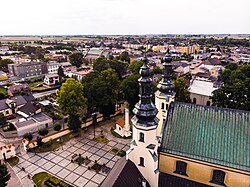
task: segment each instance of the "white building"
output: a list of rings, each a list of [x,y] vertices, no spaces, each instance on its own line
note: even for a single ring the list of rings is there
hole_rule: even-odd
[[[58,73],[58,69],[61,65],[61,64],[55,61],[51,61],[47,63],[48,73],[51,74],[57,74]]]
[[[49,86],[51,86],[55,85],[59,83],[59,75],[57,74],[46,74],[44,79],[44,83]]]
[[[0,160],[5,160],[16,156],[15,146],[14,144],[11,144],[7,145],[1,145],[0,148]]]
[[[129,109],[127,108],[125,108],[125,121],[123,118],[119,118],[116,122],[116,127],[114,131],[119,134],[119,135],[123,137],[127,137],[131,136],[132,133],[130,129],[129,118]]]

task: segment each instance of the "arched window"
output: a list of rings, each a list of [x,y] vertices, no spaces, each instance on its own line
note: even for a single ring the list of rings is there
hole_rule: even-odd
[[[164,103],[161,104],[161,109],[164,109]]]
[[[209,101],[207,101],[206,105],[209,106],[211,105],[211,102]]]
[[[140,142],[144,142],[144,133],[140,132],[139,135],[139,140]]]
[[[187,176],[186,169],[187,171],[187,163],[186,163],[182,161],[176,161],[176,170],[173,172],[181,175],[183,175]]]
[[[225,172],[218,170],[214,170],[213,173],[212,180],[209,182],[221,185],[224,185],[225,186],[224,182],[225,176]]]
[[[193,98],[193,103],[196,104],[196,98]]]
[[[166,110],[168,110],[168,104],[166,104]]]

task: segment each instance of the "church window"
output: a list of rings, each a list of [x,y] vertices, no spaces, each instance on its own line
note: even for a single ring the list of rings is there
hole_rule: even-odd
[[[162,109],[164,109],[164,103],[162,103],[161,108]]]
[[[213,173],[212,180],[209,182],[213,183],[225,186],[224,182],[225,176],[225,172],[218,170],[214,170]]]
[[[166,104],[166,111],[168,108],[168,104]]]
[[[177,161],[176,164],[176,170],[173,172],[181,175],[183,175],[187,176],[186,172],[187,168],[187,163],[186,163],[182,161]]]
[[[144,166],[144,159],[145,158],[141,157],[140,158],[139,166]]]
[[[144,142],[144,133],[140,132],[139,135],[139,140],[140,142]]]

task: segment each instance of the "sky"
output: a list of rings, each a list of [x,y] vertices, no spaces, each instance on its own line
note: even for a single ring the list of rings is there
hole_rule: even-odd
[[[86,35],[91,34],[95,35],[142,34],[250,34],[250,0],[0,0],[0,35]]]

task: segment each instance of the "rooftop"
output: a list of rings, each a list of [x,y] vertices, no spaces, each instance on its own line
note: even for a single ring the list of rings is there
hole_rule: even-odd
[[[212,92],[218,88],[213,87],[213,82],[204,81],[198,80],[193,80],[193,81],[190,86],[189,89],[190,93],[194,93],[196,94],[208,96],[212,96]]]
[[[160,151],[168,153],[186,157],[232,168],[250,172],[250,111],[245,111],[206,106],[197,105],[186,103],[180,103],[176,102],[171,104],[168,113],[166,122],[163,131],[163,136]]]

